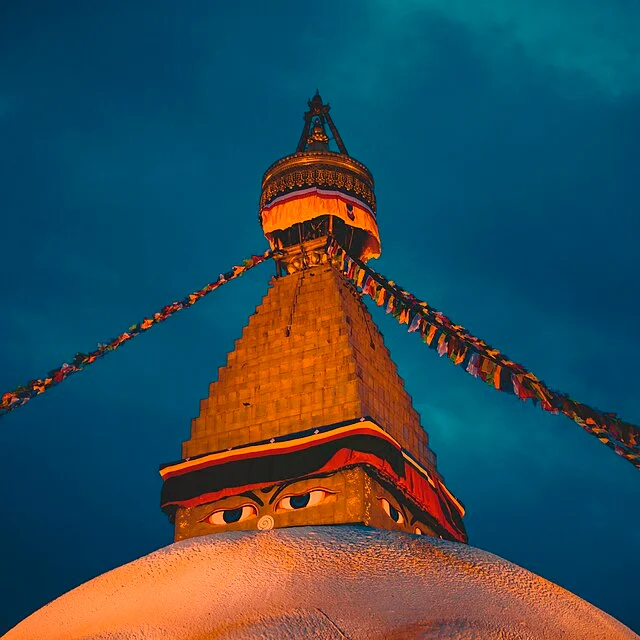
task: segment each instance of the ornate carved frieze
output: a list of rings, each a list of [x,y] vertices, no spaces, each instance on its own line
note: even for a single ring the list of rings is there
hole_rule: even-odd
[[[367,167],[347,156],[330,152],[305,152],[292,155],[278,161],[268,169],[263,178],[260,208],[264,207],[275,198],[292,190],[315,186],[332,188],[352,194],[367,204],[375,215],[376,209],[373,178]]]

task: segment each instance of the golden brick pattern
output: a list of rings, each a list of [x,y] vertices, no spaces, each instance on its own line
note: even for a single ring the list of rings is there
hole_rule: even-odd
[[[273,280],[267,294],[250,319],[234,349],[228,356],[227,365],[219,369],[218,380],[210,385],[209,396],[201,401],[200,415],[192,421],[191,439],[183,443],[183,458],[369,415],[416,456],[428,468],[435,470],[435,457],[428,447],[428,438],[378,329],[353,288],[335,269],[325,264]]]

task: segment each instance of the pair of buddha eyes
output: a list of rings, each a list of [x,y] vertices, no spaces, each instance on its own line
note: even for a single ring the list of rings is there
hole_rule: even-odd
[[[305,508],[316,506],[323,502],[334,493],[324,489],[314,489],[301,494],[287,496],[279,500],[275,506],[275,512],[284,512],[298,510]],[[207,517],[204,521],[214,525],[234,524],[258,516],[258,508],[253,504],[249,503],[232,509],[223,509],[216,511]]]
[[[334,493],[326,490],[317,488],[301,494],[290,495],[280,499],[276,504],[275,511],[282,512],[298,510],[319,505]],[[249,503],[232,509],[219,509],[207,517],[205,521],[213,525],[221,525],[238,523],[257,516],[259,511],[254,504]],[[389,518],[400,525],[405,524],[406,520],[403,513],[384,497],[379,497],[378,499]],[[422,534],[421,530],[416,527],[414,533]]]

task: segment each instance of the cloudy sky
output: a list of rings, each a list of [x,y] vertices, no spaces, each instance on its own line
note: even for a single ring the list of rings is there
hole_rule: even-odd
[[[32,2],[0,8],[0,272],[4,284],[0,318],[0,389],[6,391],[117,335],[142,317],[198,288],[266,244],[256,219],[262,173],[271,162],[295,149],[307,100],[318,87],[331,108],[348,150],[374,172],[384,255],[372,266],[533,371],[555,389],[637,423],[640,350],[638,149],[640,145],[640,7],[635,0],[352,0],[311,5],[294,2]],[[0,607],[0,632],[80,582],[172,542],[172,529],[159,509],[158,464],[176,459],[203,396],[266,289],[274,267],[268,263],[133,341],[68,381],[0,420],[0,479],[6,496],[0,546],[6,587]],[[427,429],[449,487],[466,503],[470,542],[549,578],[640,631],[637,601],[640,477],[635,469],[563,416],[552,416],[487,387],[444,361],[374,308],[374,313]]]

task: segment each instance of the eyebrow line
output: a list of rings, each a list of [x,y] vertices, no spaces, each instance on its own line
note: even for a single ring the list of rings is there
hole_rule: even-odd
[[[293,484],[302,480],[309,480],[319,478],[327,478],[332,476],[336,474],[336,470],[332,472],[325,473],[321,473],[314,475],[308,476],[301,478],[295,478],[287,481],[279,487],[274,493],[269,500],[269,504],[272,504],[277,497],[283,491],[289,486]]]
[[[269,500],[269,504],[272,504],[279,495],[289,486],[293,483],[297,481],[298,481],[298,479],[294,479],[286,482],[279,487],[278,487]]]
[[[261,498],[260,498],[252,491],[248,491],[237,495],[247,497],[256,502],[262,507],[264,506],[264,503]]]

